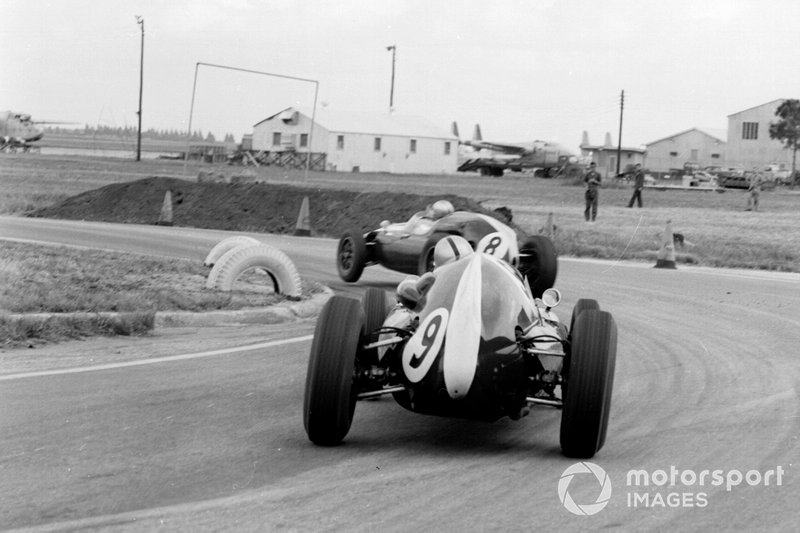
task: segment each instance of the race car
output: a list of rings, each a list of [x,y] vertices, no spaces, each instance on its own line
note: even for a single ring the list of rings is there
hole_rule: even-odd
[[[342,280],[353,283],[359,280],[366,266],[379,264],[389,269],[404,273],[420,275],[433,269],[433,251],[437,243],[446,235],[459,235],[466,238],[474,250],[481,242],[504,242],[502,253],[511,264],[519,268],[529,280],[534,296],[540,296],[545,289],[552,287],[557,275],[557,255],[552,242],[546,236],[525,236],[519,243],[514,230],[491,216],[465,211],[452,211],[440,217],[417,214],[407,222],[395,223],[383,222],[379,228],[365,233],[355,229],[345,232],[338,242],[336,259],[337,269]]]
[[[560,443],[562,451],[568,457],[591,458],[605,445],[616,361],[617,327],[611,313],[601,310],[596,300],[579,299],[573,309],[568,328],[552,310],[562,301],[560,291],[550,287],[535,299],[525,277],[508,262],[489,253],[474,251],[441,266],[417,279],[416,283],[424,286],[416,303],[394,303],[385,290],[369,287],[361,300],[339,295],[333,296],[323,308],[317,322],[310,353],[305,390],[303,417],[308,438],[317,445],[332,446],[341,443],[350,429],[357,401],[390,394],[401,406],[416,413],[488,421],[509,417],[516,420],[528,414],[533,406],[561,408]]]

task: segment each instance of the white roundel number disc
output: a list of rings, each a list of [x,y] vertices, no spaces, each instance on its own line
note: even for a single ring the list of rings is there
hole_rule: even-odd
[[[438,308],[428,315],[408,342],[404,348],[402,358],[403,369],[410,382],[416,383],[422,380],[438,357],[446,333],[449,317],[447,308]]]

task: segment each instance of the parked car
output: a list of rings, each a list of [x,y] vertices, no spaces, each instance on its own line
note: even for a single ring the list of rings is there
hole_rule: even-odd
[[[749,189],[749,181],[747,175],[741,174],[742,175],[723,173],[718,176],[718,182],[720,187],[738,189]]]
[[[690,182],[690,187],[718,187],[718,180],[717,176],[708,172],[704,171],[695,171]]]

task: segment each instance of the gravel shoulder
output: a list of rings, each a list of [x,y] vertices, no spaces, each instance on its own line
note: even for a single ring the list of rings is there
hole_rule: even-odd
[[[307,330],[307,335],[313,332],[314,318],[299,320],[288,332],[285,324],[234,324],[213,327],[203,326],[190,326],[157,328],[149,335],[137,336],[94,337],[82,340],[73,340],[32,348],[0,349],[0,376],[6,375],[120,363],[152,358],[159,358],[178,355],[211,351],[260,343],[265,341],[290,337],[289,333]]]

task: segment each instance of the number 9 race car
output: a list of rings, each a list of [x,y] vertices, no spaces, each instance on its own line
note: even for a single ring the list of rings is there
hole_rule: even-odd
[[[417,413],[492,422],[506,416],[516,420],[528,414],[533,405],[561,408],[560,441],[562,452],[569,457],[590,458],[605,444],[616,360],[617,328],[611,313],[600,310],[596,300],[580,299],[573,308],[569,328],[552,311],[562,300],[559,290],[547,287],[539,298],[534,298],[526,277],[506,261],[487,253],[466,251],[421,277],[411,276],[409,283],[418,285],[420,297],[417,302],[404,302],[398,289],[398,303],[394,304],[384,290],[369,287],[361,300],[335,294],[323,307],[316,325],[309,359],[304,398],[304,426],[310,441],[327,447],[341,443],[350,429],[357,401],[390,393],[402,407]]]
[[[449,235],[459,235],[467,239],[474,250],[483,241],[485,247],[492,238],[482,241],[489,235],[501,235],[504,248],[502,255],[528,278],[534,296],[540,296],[545,288],[552,286],[557,274],[556,252],[551,241],[543,236],[527,236],[518,243],[515,231],[495,218],[481,214],[463,211],[453,211],[452,205],[447,200],[441,200],[431,205],[427,213],[419,212],[408,221],[394,224],[384,221],[378,229],[363,233],[359,230],[351,230],[344,233],[338,243],[336,260],[338,273],[344,281],[353,283],[360,279],[365,266],[379,264],[389,269],[409,274],[421,275],[433,269],[433,249],[441,239]]]

